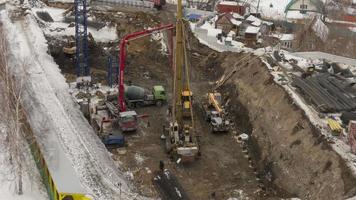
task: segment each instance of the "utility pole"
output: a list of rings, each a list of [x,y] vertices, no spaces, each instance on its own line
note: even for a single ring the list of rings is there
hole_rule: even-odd
[[[120,191],[119,196],[120,198],[119,199],[121,200],[121,196],[122,190],[121,189],[122,183],[120,182],[119,181],[118,186]]]
[[[258,2],[256,10],[256,14],[260,13],[258,12],[259,8],[260,0],[258,0]]]

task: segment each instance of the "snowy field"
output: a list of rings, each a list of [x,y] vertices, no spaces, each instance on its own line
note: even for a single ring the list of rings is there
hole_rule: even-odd
[[[75,34],[75,26],[74,26],[69,23],[64,22],[64,14],[62,14],[66,11],[63,9],[48,7],[45,6],[41,8],[34,8],[32,9],[33,15],[34,15],[36,16],[36,12],[48,12],[51,17],[52,17],[53,21],[54,22],[47,22],[38,17],[36,18],[39,20],[43,23],[45,27],[41,28],[44,30],[45,35],[56,37],[60,36],[74,36]],[[116,31],[116,27],[107,25],[100,29],[97,29],[89,26],[88,31],[93,37],[96,42],[107,42],[119,40]],[[90,20],[90,17],[87,19]]]
[[[47,200],[48,198],[44,185],[42,184],[40,175],[37,169],[29,148],[26,142],[24,140],[23,143],[24,156],[23,163],[23,195],[17,195],[16,175],[14,173],[14,165],[10,163],[9,156],[9,144],[5,140],[5,126],[0,122],[0,184],[0,199],[3,200]]]

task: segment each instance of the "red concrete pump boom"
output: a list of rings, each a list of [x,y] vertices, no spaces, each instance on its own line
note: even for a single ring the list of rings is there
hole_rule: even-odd
[[[172,54],[173,56],[173,47],[172,45],[173,41],[172,36],[173,38],[173,32],[174,26],[173,24],[169,24],[167,25],[162,25],[162,26],[146,30],[133,33],[126,35],[120,42],[119,46],[120,50],[119,57],[119,78],[118,76],[119,82],[119,91],[118,102],[120,110],[120,112],[122,112],[126,111],[126,106],[124,100],[124,73],[126,61],[126,45],[129,41],[137,39],[143,37],[147,36],[155,32],[166,30],[171,30],[170,39],[170,44],[169,44],[171,52],[170,53],[170,62],[172,66],[173,59]]]

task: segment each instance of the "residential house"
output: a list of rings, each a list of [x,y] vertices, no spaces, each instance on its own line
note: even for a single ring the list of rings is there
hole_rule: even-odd
[[[239,30],[239,26],[243,23],[242,22],[237,20],[234,18],[232,13],[222,13],[224,14],[220,14],[215,22],[215,28],[223,30],[223,33],[227,34],[228,33],[231,31],[234,31],[236,34]]]
[[[353,1],[353,4],[350,6],[346,8],[346,13],[343,17],[343,20],[351,22],[356,22],[356,2]]]
[[[232,37],[228,36],[229,37],[226,37],[225,41],[225,45],[232,46],[232,39],[233,41]]]
[[[247,22],[251,25],[256,27],[260,27],[261,28],[260,32],[262,33],[266,33],[266,34],[275,29],[274,24],[273,22],[265,21],[258,18],[252,15],[250,15],[250,16],[246,18],[246,22]]]
[[[276,36],[279,40],[280,47],[283,49],[290,50],[293,48],[294,36],[294,34],[277,34]]]
[[[249,26],[248,26],[245,31],[244,34],[245,41],[247,46],[252,46],[256,44],[258,39],[260,28],[261,27]]]
[[[291,0],[289,4],[287,5],[285,9],[286,17],[289,21],[298,22],[303,22],[305,18],[311,18],[317,15],[323,14],[325,11],[323,7],[323,3],[319,0]]]
[[[246,9],[245,4],[243,2],[229,1],[222,1],[217,4],[217,10],[219,14],[226,13],[231,13],[229,12],[237,13],[243,16],[244,14],[245,16]]]

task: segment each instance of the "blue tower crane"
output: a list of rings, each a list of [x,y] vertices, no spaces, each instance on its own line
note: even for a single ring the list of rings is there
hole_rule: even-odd
[[[76,57],[75,61],[76,69],[76,73],[77,77],[85,77],[90,77],[90,72],[88,62],[88,54],[87,21],[87,4],[86,0],[75,0],[75,28],[76,50]],[[90,78],[89,78],[89,82],[90,82]]]

